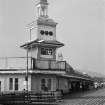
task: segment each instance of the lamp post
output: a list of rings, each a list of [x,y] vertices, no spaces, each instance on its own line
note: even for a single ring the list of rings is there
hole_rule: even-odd
[[[28,94],[28,44],[27,46],[27,56],[26,54],[27,62],[26,66],[27,65],[26,71],[26,75],[25,79],[26,83],[26,90]],[[31,41],[31,29],[29,30],[30,34],[30,43]],[[31,68],[32,66],[32,52],[31,53]],[[30,49],[32,50],[32,48]]]
[[[27,50],[27,56],[26,54],[27,57],[26,58],[27,62],[26,67],[27,65],[26,70],[25,81],[26,87],[26,91],[24,95],[27,97],[27,103],[28,101],[28,47]]]
[[[28,44],[27,46],[27,50],[26,54],[27,52],[26,58],[27,62],[26,66],[27,64],[26,71],[25,79],[26,85],[26,90],[28,94]],[[31,30],[33,29],[32,25],[34,24],[30,25],[30,24],[26,27],[29,29],[30,41],[31,43]],[[31,47],[31,70],[32,68],[32,45]]]
[[[25,79],[26,83],[26,90],[28,94],[28,48],[27,50],[27,64],[26,75]]]

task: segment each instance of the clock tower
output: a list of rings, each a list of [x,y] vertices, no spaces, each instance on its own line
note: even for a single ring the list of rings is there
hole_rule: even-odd
[[[31,56],[33,58],[41,60],[56,60],[56,52],[57,48],[61,48],[60,47],[64,46],[64,44],[56,40],[56,27],[57,23],[52,19],[49,18],[48,13],[48,8],[49,2],[48,4],[47,0],[37,0],[36,5],[37,13],[37,17],[36,21],[31,22],[33,23],[28,24],[28,25],[30,32],[30,42],[28,42],[21,46],[23,48],[27,50],[28,50],[28,52]]]

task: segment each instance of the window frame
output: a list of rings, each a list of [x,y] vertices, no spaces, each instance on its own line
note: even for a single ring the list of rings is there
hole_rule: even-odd
[[[43,48],[42,46],[41,51],[41,55],[53,55],[53,51],[55,51],[51,48]]]

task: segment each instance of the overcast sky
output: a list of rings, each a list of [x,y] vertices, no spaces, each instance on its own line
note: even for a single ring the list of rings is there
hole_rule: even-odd
[[[63,54],[64,59],[66,59],[71,65],[73,68],[78,69],[94,71],[105,74],[105,68],[104,64],[105,54],[104,55],[105,49],[104,42],[105,38],[104,36],[105,10],[105,1],[103,0],[49,0],[48,2],[50,3],[49,8],[49,17],[54,19],[58,24],[57,29],[57,40],[62,42],[66,45],[58,51]],[[35,9],[35,0],[0,0],[0,56],[25,56],[26,52],[18,47],[29,39],[29,33],[27,29],[26,30],[26,25],[35,20],[35,14],[36,16]]]

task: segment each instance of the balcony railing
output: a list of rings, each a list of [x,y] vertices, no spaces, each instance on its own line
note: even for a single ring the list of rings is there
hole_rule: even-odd
[[[0,69],[26,69],[27,67],[27,57],[4,57],[0,58]],[[32,58],[28,57],[28,68],[31,68],[31,59]]]
[[[66,68],[66,62],[65,61],[61,61],[49,60],[42,60],[36,59],[29,57],[28,58],[28,69],[37,70],[65,70]],[[3,58],[0,58],[0,69],[26,69],[27,67],[27,57],[7,57]]]
[[[33,69],[37,69],[46,70],[44,69],[49,70],[47,69],[52,70],[65,70],[66,68],[66,62],[64,61],[60,61],[46,60],[35,60],[33,63]]]

